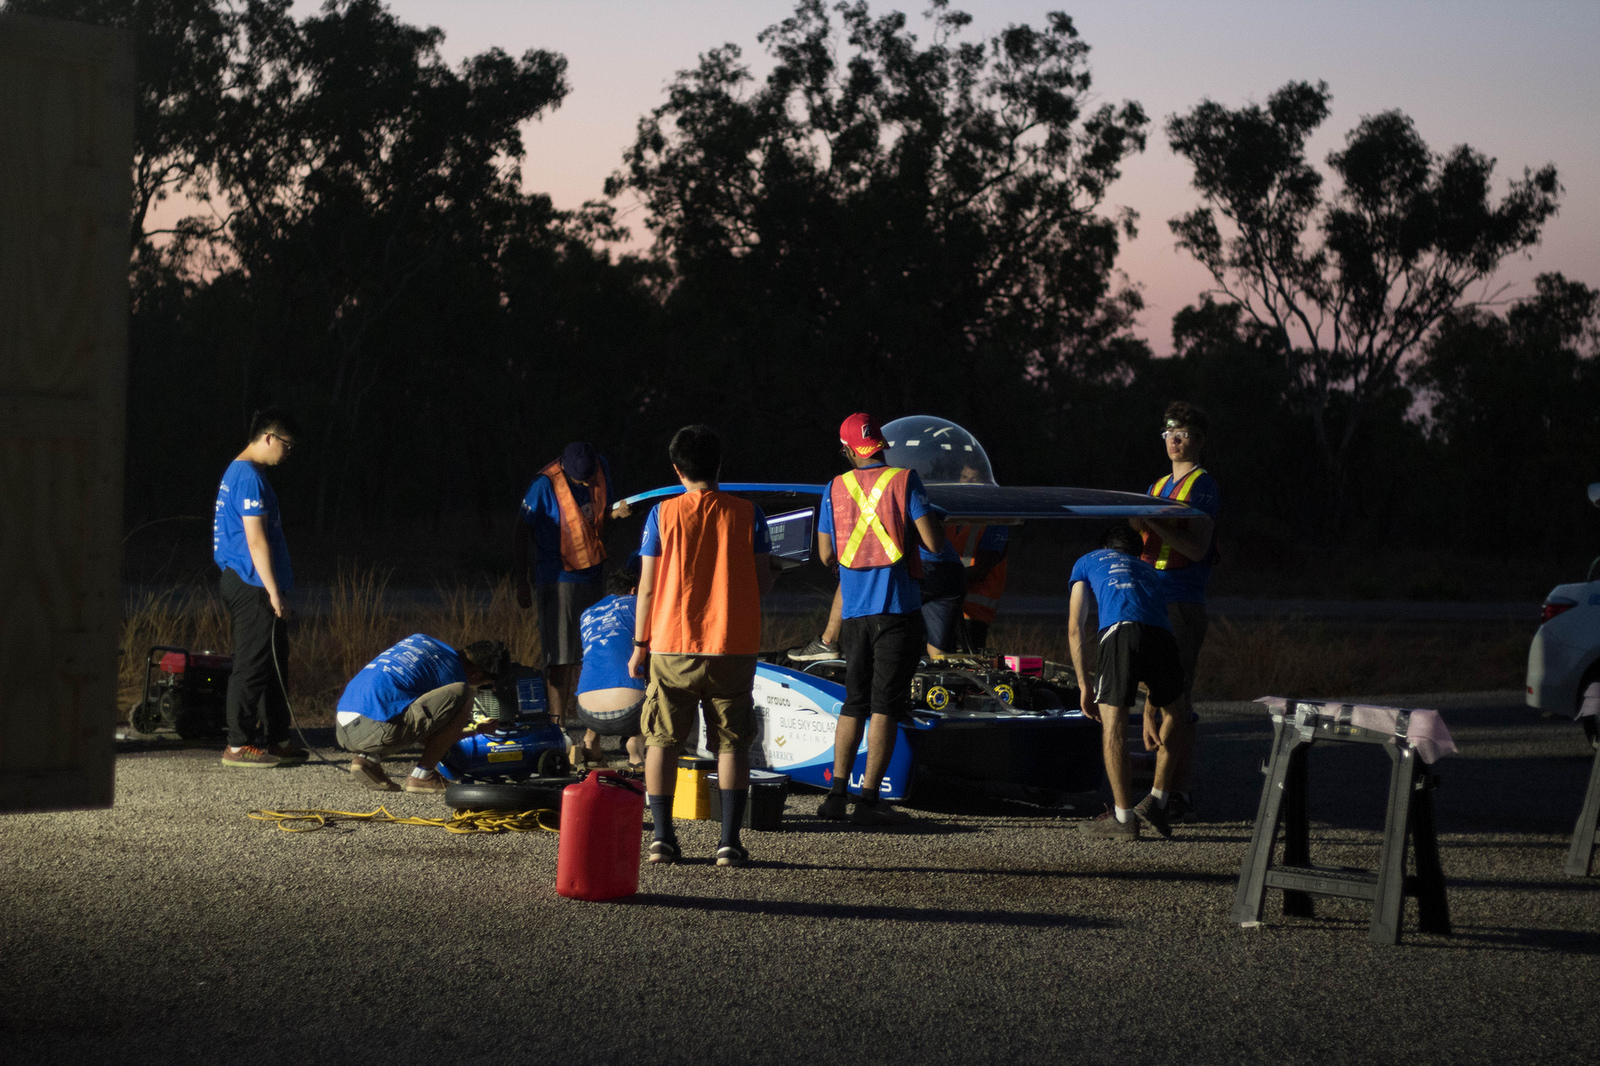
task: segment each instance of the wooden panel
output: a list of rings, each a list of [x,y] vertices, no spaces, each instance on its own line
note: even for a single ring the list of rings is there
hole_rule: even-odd
[[[133,72],[131,39],[118,31],[0,14],[0,810],[109,806],[112,800],[120,567]]]

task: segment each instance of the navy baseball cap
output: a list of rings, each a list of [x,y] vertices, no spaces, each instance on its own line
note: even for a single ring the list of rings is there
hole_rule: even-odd
[[[598,456],[592,445],[584,442],[573,442],[566,446],[561,458],[562,471],[574,481],[585,482],[592,480],[598,470]]]

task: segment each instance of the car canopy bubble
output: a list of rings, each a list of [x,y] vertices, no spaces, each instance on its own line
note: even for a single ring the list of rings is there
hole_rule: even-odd
[[[897,419],[883,426],[882,431],[887,442],[885,457],[890,466],[914,469],[925,484],[995,484],[990,462],[983,448],[973,435],[955,423],[939,417],[917,415]]]

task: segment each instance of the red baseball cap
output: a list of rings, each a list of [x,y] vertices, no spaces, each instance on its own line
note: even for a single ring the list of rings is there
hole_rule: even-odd
[[[840,426],[840,442],[860,458],[869,457],[885,448],[886,442],[875,420],[868,414],[859,412],[849,416]]]

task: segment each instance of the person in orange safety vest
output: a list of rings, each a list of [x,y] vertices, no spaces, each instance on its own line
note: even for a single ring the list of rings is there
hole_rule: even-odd
[[[657,504],[648,515],[640,548],[641,567],[630,675],[650,678],[640,722],[646,742],[645,781],[654,830],[647,861],[659,864],[675,863],[682,855],[672,823],[678,756],[704,712],[706,732],[717,752],[723,830],[714,857],[716,866],[739,867],[749,860],[739,836],[748,794],[749,746],[753,737],[753,683],[761,636],[760,598],[771,589],[775,576],[767,521],[761,509],[750,501],[720,491],[718,481],[722,458],[721,440],[708,426],[694,425],[678,430],[668,452],[685,493]]]
[[[609,465],[590,443],[573,442],[556,458],[538,472],[525,495],[514,530],[513,565],[517,602],[524,610],[535,605],[543,652],[551,720],[561,725],[568,718],[582,662],[581,615],[603,595],[602,565],[607,556],[602,539],[612,489]],[[574,762],[599,761],[598,736],[590,731],[574,749]],[[624,518],[630,511],[620,500],[608,514]],[[529,580],[529,545],[533,548],[533,579]]]
[[[966,593],[963,610],[967,647],[974,652],[986,647],[988,630],[995,620],[999,601],[1004,591],[1007,571],[1006,553],[1009,541],[1009,527],[1000,525],[975,526],[951,522],[944,527],[947,538],[961,556],[966,575]]]

